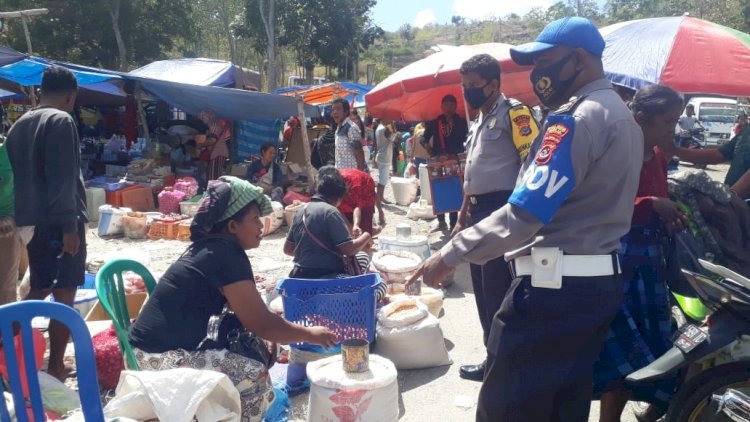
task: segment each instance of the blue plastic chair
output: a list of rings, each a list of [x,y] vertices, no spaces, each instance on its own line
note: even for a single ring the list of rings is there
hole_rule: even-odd
[[[38,375],[35,363],[31,322],[34,317],[50,318],[64,324],[70,331],[75,350],[79,393],[83,414],[87,422],[104,422],[104,415],[100,399],[93,346],[90,334],[83,319],[74,309],[59,303],[42,301],[24,301],[0,306],[0,331],[3,345],[13,345],[14,334],[13,327],[14,322],[18,322],[23,348],[23,355],[30,401],[35,421],[45,421]],[[10,392],[13,397],[16,419],[20,422],[28,422],[28,418],[15,347],[3,347],[9,378]],[[10,415],[4,400],[0,400],[0,421],[10,421]]]

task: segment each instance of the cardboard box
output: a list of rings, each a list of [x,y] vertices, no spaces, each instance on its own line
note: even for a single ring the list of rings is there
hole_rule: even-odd
[[[124,192],[130,190],[139,189],[139,186],[131,185],[132,186],[127,186],[122,189],[113,191],[107,191],[105,195],[106,199],[106,203],[115,207],[123,207],[123,203],[122,196]]]
[[[137,317],[139,314],[148,297],[147,293],[136,293],[134,294],[126,295],[126,301],[129,314],[131,319]],[[94,306],[85,317],[85,321],[106,321],[110,319],[100,302],[98,300]]]
[[[122,206],[126,207],[138,212],[145,212],[154,211],[156,208],[154,202],[154,197],[152,187],[138,187],[140,188],[123,190],[121,194]]]
[[[243,178],[247,177],[247,170],[249,166],[250,165],[245,163],[241,163],[239,164],[233,164],[231,168],[230,175],[238,177]]]

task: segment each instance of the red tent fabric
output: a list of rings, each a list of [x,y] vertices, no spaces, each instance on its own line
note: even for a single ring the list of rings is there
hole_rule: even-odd
[[[440,113],[440,103],[443,95],[452,94],[458,99],[459,113],[463,116],[464,106],[459,69],[462,63],[473,55],[485,53],[493,56],[499,61],[501,68],[501,90],[509,97],[515,98],[530,105],[538,105],[538,100],[533,91],[529,78],[531,67],[517,65],[511,60],[509,50],[512,45],[499,43],[488,43],[475,45],[453,46],[439,46],[442,50],[399,70],[384,80],[365,96],[368,112],[371,116],[393,120],[414,121],[426,121],[436,118]]]

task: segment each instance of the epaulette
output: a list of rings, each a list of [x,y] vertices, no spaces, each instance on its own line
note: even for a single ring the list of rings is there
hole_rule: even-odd
[[[518,100],[514,98],[506,98],[505,102],[512,108],[515,109],[525,107],[525,104]]]
[[[557,109],[551,113],[558,114],[569,114],[573,112],[576,108],[586,97],[585,95],[581,96],[577,96],[571,97],[569,101],[561,106]]]

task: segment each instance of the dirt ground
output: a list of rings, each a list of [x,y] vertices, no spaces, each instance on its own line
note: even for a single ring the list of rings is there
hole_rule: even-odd
[[[484,359],[484,349],[467,265],[461,265],[454,275],[455,283],[445,291],[444,314],[440,320],[448,349],[454,365],[422,370],[398,371],[400,417],[401,421],[433,421],[437,420],[468,421],[473,420],[480,383],[463,380],[458,375],[459,365],[479,363]],[[149,267],[154,273],[163,272],[184,251],[188,244],[184,242],[159,240],[98,239],[93,224],[87,235],[89,260],[111,256],[140,258],[149,260]],[[292,266],[292,258],[282,254],[282,248],[287,228],[283,226],[276,232],[266,237],[259,248],[248,252],[254,273],[268,280],[279,280],[288,274]],[[405,222],[411,225],[413,234],[428,235],[433,251],[438,249],[448,240],[447,233],[437,230],[437,221],[413,221],[406,218],[406,207],[395,205],[384,205],[387,223],[383,230],[383,235],[395,235],[396,225]],[[293,398],[290,420],[306,420],[307,393]],[[710,166],[708,171],[711,176],[722,181],[728,166]],[[593,402],[590,421],[598,421],[598,402]],[[622,421],[634,421],[632,414],[628,409]],[[392,202],[394,198],[389,186],[386,192],[386,199]]]

